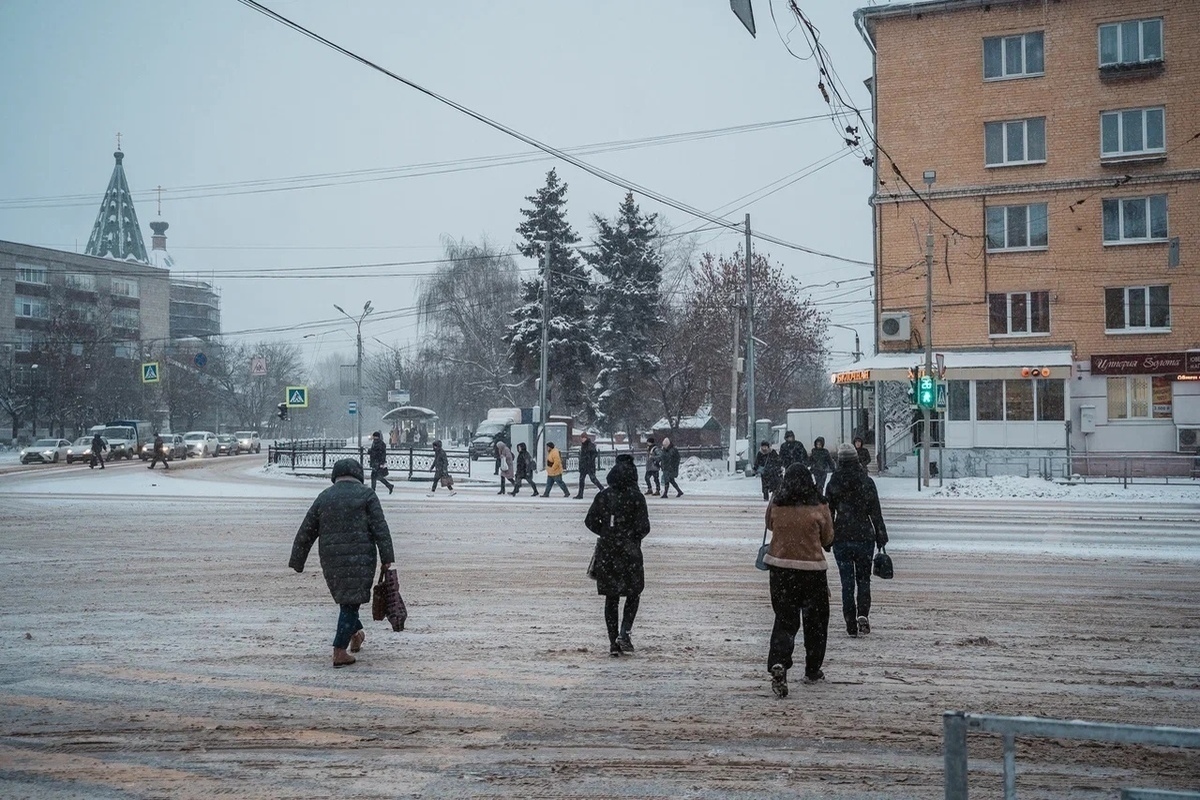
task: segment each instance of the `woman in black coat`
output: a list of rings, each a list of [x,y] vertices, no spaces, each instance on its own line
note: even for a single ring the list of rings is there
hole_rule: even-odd
[[[517,447],[514,484],[511,496],[517,496],[524,480],[528,482],[533,490],[533,496],[539,496],[539,492],[533,480],[534,470],[534,461],[524,442],[518,442]]]
[[[838,468],[830,481],[826,495],[834,525],[833,551],[841,579],[843,614],[848,635],[854,637],[870,633],[869,615],[871,604],[870,582],[875,547],[884,547],[888,540],[876,486],[861,464],[854,448],[843,444],[838,451]]]
[[[615,657],[634,651],[630,635],[644,586],[643,558],[640,543],[650,530],[646,501],[639,487],[637,469],[630,454],[621,454],[607,476],[608,487],[597,494],[585,519],[585,526],[598,536],[591,575],[596,581],[598,594],[605,596],[605,619],[610,642],[610,655]],[[618,605],[620,596],[626,597],[623,619],[618,629]]]
[[[385,570],[390,569],[394,558],[393,544],[378,496],[365,485],[361,463],[354,459],[343,459],[334,464],[332,475],[333,484],[318,496],[308,511],[296,535],[289,564],[298,573],[303,571],[308,554],[314,542],[319,542],[319,557],[326,582],[333,599],[341,607],[333,644],[333,667],[339,667],[355,663],[355,658],[346,651],[358,652],[365,638],[359,612],[360,605],[370,601],[375,572],[376,550]]]
[[[826,479],[830,473],[835,471],[836,467],[830,454],[825,445],[824,437],[817,437],[809,454],[809,464],[816,488],[821,493],[825,492]]]

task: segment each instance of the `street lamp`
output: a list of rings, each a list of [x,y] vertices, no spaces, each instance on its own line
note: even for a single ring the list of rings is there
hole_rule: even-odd
[[[356,446],[359,450],[359,458],[362,459],[362,433],[361,429],[362,409],[362,392],[363,388],[362,375],[362,366],[363,350],[361,330],[362,321],[372,312],[371,302],[367,301],[364,305],[362,313],[356,320],[339,306],[334,303],[334,308],[356,324],[357,334],[356,342],[357,348],[356,369],[357,373],[356,418],[356,431],[357,439]]]
[[[854,422],[851,427],[851,434],[854,435],[854,429],[858,423],[856,411],[856,398],[857,400],[857,409],[861,412],[862,404],[861,384],[856,383],[851,387],[850,406],[851,415]],[[840,328],[855,333],[854,361],[858,362],[861,357],[860,338],[857,329],[847,325],[834,323],[826,323],[831,327]],[[845,392],[845,386],[841,385],[839,394],[844,408]],[[846,442],[845,431],[845,421],[844,414],[842,414],[842,441]]]
[[[928,209],[927,220],[926,251],[926,325],[925,348],[925,376],[933,376],[932,310],[932,279],[933,259],[932,208],[929,197],[936,179],[936,170],[924,170],[923,177],[927,192],[926,203]],[[932,410],[928,407],[923,409],[923,427],[921,467],[924,485],[928,487],[930,478]],[[918,490],[922,482],[918,481]]]

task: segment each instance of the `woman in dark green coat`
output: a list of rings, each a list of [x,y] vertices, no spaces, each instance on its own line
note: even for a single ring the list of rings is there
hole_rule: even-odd
[[[597,494],[585,519],[585,526],[599,537],[595,551],[592,575],[597,582],[597,593],[605,596],[605,619],[610,641],[610,655],[615,657],[635,651],[630,636],[644,586],[644,569],[640,543],[650,530],[646,501],[639,488],[637,469],[630,454],[621,454],[606,479],[607,488]],[[618,628],[618,604],[621,596],[626,597],[623,617]]]
[[[324,576],[333,599],[341,608],[333,644],[333,666],[339,667],[355,663],[355,658],[346,651],[358,652],[365,638],[359,615],[359,606],[370,601],[376,566],[376,550],[385,570],[390,569],[394,558],[393,544],[378,496],[365,486],[362,465],[354,459],[343,459],[334,464],[332,475],[333,484],[318,496],[308,511],[296,535],[289,564],[297,572],[302,572],[309,552],[314,542],[319,542],[319,556]]]

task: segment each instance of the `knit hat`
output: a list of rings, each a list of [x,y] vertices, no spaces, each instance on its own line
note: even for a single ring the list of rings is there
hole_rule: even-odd
[[[346,458],[338,461],[333,465],[331,478],[332,482],[336,482],[340,477],[352,477],[358,480],[360,483],[364,481],[364,475],[362,466],[356,459]]]
[[[849,444],[844,443],[838,446],[837,455],[838,462],[858,462],[858,453],[853,446]]]

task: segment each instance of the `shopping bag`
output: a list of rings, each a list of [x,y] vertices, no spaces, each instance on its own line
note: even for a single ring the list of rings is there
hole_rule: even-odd
[[[891,559],[882,546],[874,557],[873,568],[873,574],[878,577],[885,580],[892,579],[894,575],[893,563]]]
[[[387,584],[384,570],[381,569],[379,579],[374,586],[372,592],[372,618],[376,621],[380,621],[384,619],[387,614]]]

